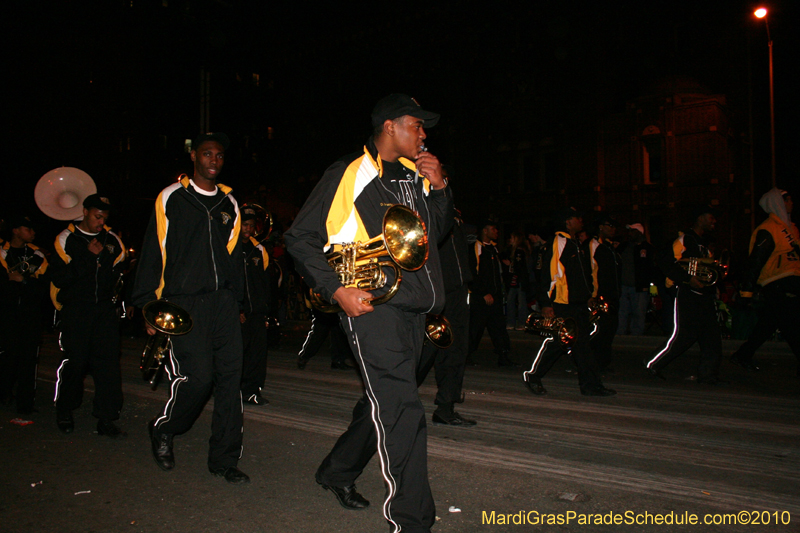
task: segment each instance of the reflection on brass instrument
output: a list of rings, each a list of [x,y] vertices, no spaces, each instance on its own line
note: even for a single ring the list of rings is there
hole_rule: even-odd
[[[452,328],[448,320],[443,315],[429,314],[426,317],[425,333],[428,340],[436,347],[442,349],[446,349],[452,345],[454,338]]]
[[[268,239],[271,233],[273,225],[273,217],[266,209],[258,204],[252,203],[246,203],[241,206],[240,212],[243,214],[252,211],[256,217],[256,233],[253,237],[260,243]]]
[[[143,352],[140,367],[144,379],[150,383],[152,390],[157,388],[160,372],[164,365],[164,360],[170,349],[170,337],[184,335],[191,331],[193,324],[189,313],[176,304],[162,300],[156,300],[144,305],[143,312],[145,323],[155,329],[157,333],[149,338]]]
[[[601,297],[590,301],[588,307],[590,312],[590,316],[589,321],[593,324],[600,320],[601,315],[605,314],[609,312],[609,307],[607,302]]]
[[[364,301],[372,306],[387,302],[397,293],[402,277],[402,270],[415,271],[423,266],[428,256],[428,242],[423,221],[410,209],[398,204],[392,206],[387,210],[383,220],[383,233],[365,242],[348,243],[341,245],[341,249],[326,254],[327,261],[337,274],[343,286],[368,291],[380,289],[386,285],[387,277],[382,267],[391,268],[395,274],[395,281],[387,293],[379,297]],[[327,313],[338,312],[342,309],[337,305],[328,303],[319,295],[312,291],[310,295],[311,303],[319,310]],[[391,261],[380,260],[385,258]]]
[[[697,277],[701,284],[707,287],[712,286],[724,279],[727,275],[729,267],[728,260],[728,252],[726,251],[721,256],[720,261],[709,258],[687,258],[678,260],[677,264],[686,271],[689,275]]]
[[[17,272],[24,276],[31,275],[34,269],[31,264],[28,260],[30,258],[23,258],[16,264],[12,267],[8,269],[8,273]]]
[[[533,312],[529,315],[526,321],[525,333],[538,334],[544,337],[549,337],[557,339],[560,343],[566,346],[571,344],[577,336],[577,325],[573,318],[545,318],[541,314]]]
[[[40,210],[48,216],[58,220],[75,220],[83,216],[83,202],[88,196],[97,192],[95,184],[90,176],[82,170],[72,167],[60,167],[50,171],[42,176],[37,183],[34,193],[36,203]]]
[[[123,279],[124,273],[120,273],[118,278],[115,284],[112,299],[112,303],[116,305],[120,300],[122,294],[122,290],[124,286],[124,281]]]

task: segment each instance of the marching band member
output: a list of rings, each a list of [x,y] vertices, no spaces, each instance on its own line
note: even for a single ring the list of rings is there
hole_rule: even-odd
[[[668,278],[675,283],[677,292],[674,304],[673,316],[674,322],[672,333],[663,347],[651,357],[643,361],[648,374],[665,379],[661,372],[668,364],[698,342],[701,350],[701,356],[697,378],[698,382],[712,385],[720,383],[718,375],[721,357],[721,332],[717,321],[715,304],[716,286],[704,286],[698,277],[690,274],[680,266],[680,259],[697,258],[710,258],[711,254],[708,247],[709,233],[714,230],[716,222],[715,212],[709,205],[696,210],[692,228],[681,234],[672,244],[673,257],[663,260],[663,269]]]
[[[207,465],[210,472],[233,484],[249,483],[249,477],[236,467],[242,451],[243,409],[240,390],[242,371],[242,338],[240,318],[244,274],[239,236],[241,224],[238,204],[230,193],[231,189],[217,181],[230,140],[224,133],[208,133],[199,136],[192,145],[191,158],[194,165],[193,177],[185,176],[160,192],[145,236],[132,298],[133,305],[140,308],[152,300],[165,299],[179,305],[191,315],[194,327],[188,334],[171,338],[172,349],[166,367],[170,380],[170,397],[161,411],[149,424],[152,453],[157,465],[166,472],[175,468],[173,437],[189,431],[214,389],[214,407]],[[148,334],[154,335],[156,330],[148,325]]]
[[[392,94],[379,101],[372,112],[373,134],[362,151],[335,162],[322,177],[285,236],[287,247],[306,283],[327,301],[335,302],[343,309],[339,315],[364,379],[365,393],[354,409],[352,422],[317,471],[316,481],[335,494],[343,508],[357,510],[370,505],[356,490],[355,481],[376,451],[380,454],[381,471],[388,489],[382,512],[392,532],[427,533],[435,520],[435,509],[427,475],[427,434],[424,410],[418,396],[415,372],[423,342],[426,313],[441,313],[445,294],[436,243],[449,229],[454,217],[452,197],[444,181],[440,161],[424,149],[425,129],[436,125],[440,115],[422,109],[415,100],[405,95]],[[325,252],[340,244],[365,241],[382,233],[383,216],[392,204],[403,204],[416,213],[426,224],[429,258],[419,270],[404,272],[397,294],[384,305],[369,305],[372,293],[343,286],[333,268],[327,262]],[[394,283],[394,273],[384,269],[389,279],[387,285]]]
[[[41,339],[41,304],[47,293],[48,284],[45,277],[48,267],[48,261],[36,245],[32,244],[36,235],[31,218],[24,216],[10,221],[11,240],[0,244],[0,340],[0,360],[4,369],[0,378],[0,402],[11,402],[16,384],[16,409],[19,414],[29,414],[35,411],[34,405],[38,356]]]
[[[109,199],[93,193],[83,201],[83,220],[78,224],[73,223],[58,235],[55,241],[51,267],[52,279],[51,297],[61,316],[61,328],[60,345],[63,352],[63,359],[57,371],[55,398],[58,428],[66,434],[74,430],[73,412],[82,402],[84,374],[90,367],[96,389],[92,414],[98,418],[97,434],[118,438],[127,435],[114,424],[119,417],[123,402],[121,379],[119,337],[119,319],[113,299],[126,256],[126,249],[119,237],[106,226],[111,207]]]
[[[578,370],[581,394],[589,396],[613,396],[617,391],[603,386],[597,363],[590,346],[591,324],[588,304],[596,295],[592,265],[587,253],[578,240],[578,236],[583,227],[581,215],[575,208],[571,207],[561,212],[555,224],[560,228],[546,253],[542,272],[540,301],[542,306],[542,313],[545,318],[572,318],[577,324],[577,335],[571,347],[567,348],[553,338],[545,339],[534,359],[531,368],[522,374],[526,385],[534,395],[543,395],[548,393],[540,381],[564,352],[570,354]]]

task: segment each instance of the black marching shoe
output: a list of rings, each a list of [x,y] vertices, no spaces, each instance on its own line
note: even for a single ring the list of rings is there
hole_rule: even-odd
[[[350,370],[356,367],[351,366],[345,361],[336,361],[331,363],[331,369],[340,370]]]
[[[173,469],[175,464],[173,449],[173,435],[168,434],[154,435],[154,419],[148,425],[148,429],[151,442],[151,447],[153,456],[156,463],[162,470],[169,471]]]
[[[724,385],[729,384],[729,382],[721,379],[718,376],[713,375],[700,378],[697,379],[697,383],[701,384],[712,385]]]
[[[308,362],[308,359],[306,359],[301,356],[300,358],[299,356],[297,363],[298,369],[303,370],[306,366]]]
[[[56,419],[58,428],[60,431],[66,434],[72,433],[74,429],[74,422],[71,410],[58,410]]]
[[[581,394],[585,396],[595,396],[606,397],[616,395],[616,390],[607,388],[601,385],[593,387],[581,390]]]
[[[525,381],[526,385],[530,391],[534,394],[539,396],[547,394],[547,390],[543,386],[541,380],[537,378],[530,378]]]
[[[116,439],[127,437],[127,433],[119,428],[113,421],[109,420],[99,419],[97,425],[97,431],[98,435],[108,436],[109,438]]]
[[[445,425],[459,427],[470,427],[474,426],[478,423],[474,420],[463,418],[457,411],[453,411],[449,413],[442,413],[437,411],[432,414],[432,423],[435,425]]]
[[[657,378],[666,381],[667,379],[662,373],[659,369],[653,368],[647,366],[648,362],[647,360],[643,360],[643,366],[645,370],[650,377]]]
[[[733,363],[738,365],[751,372],[756,372],[760,371],[760,367],[755,364],[752,360],[753,359],[747,360],[736,353],[731,355],[730,360]]]
[[[213,468],[209,467],[209,471],[215,476],[222,477],[229,483],[238,485],[239,484],[245,484],[250,483],[250,477],[236,467],[227,467]]]
[[[244,403],[260,406],[264,406],[270,403],[266,398],[264,398],[259,394],[252,394],[244,400]]]
[[[509,357],[509,352],[505,352],[498,355],[498,367],[513,367],[517,366],[517,363]]]
[[[352,485],[348,487],[336,487],[317,482],[322,486],[323,489],[333,492],[342,507],[348,510],[361,510],[367,508],[371,503],[356,491],[356,486]]]

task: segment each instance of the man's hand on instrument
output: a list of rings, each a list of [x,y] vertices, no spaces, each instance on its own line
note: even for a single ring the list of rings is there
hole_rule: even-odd
[[[242,312],[240,312],[239,317],[240,323],[243,324],[246,322],[246,318],[244,313]]]
[[[555,318],[554,308],[552,307],[543,307],[541,311],[544,318]]]
[[[373,306],[368,301],[373,297],[369,292],[354,288],[341,287],[334,293],[333,297],[336,302],[349,317],[357,317],[370,312],[374,310]]]
[[[157,330],[152,326],[148,324],[145,325],[145,326],[147,334],[151,336],[155,335],[157,332]]]
[[[103,249],[103,244],[99,242],[96,238],[89,242],[89,243],[87,247],[89,251],[95,255],[99,255],[100,253]]]
[[[492,295],[490,294],[486,294],[485,296],[484,294],[484,299],[487,305],[491,306],[494,302],[494,299]]]
[[[22,282],[24,281],[24,277],[21,273],[17,271],[13,271],[8,274],[9,280],[11,281],[18,282]]]
[[[446,184],[444,180],[441,163],[439,162],[438,158],[429,152],[421,152],[415,162],[420,174],[427,178],[431,184],[431,187],[435,190],[444,188]]]
[[[704,286],[696,276],[692,276],[689,281],[689,285],[693,288],[699,290],[704,288]]]

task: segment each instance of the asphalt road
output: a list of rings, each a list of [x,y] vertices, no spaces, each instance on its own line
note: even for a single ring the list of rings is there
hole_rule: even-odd
[[[752,375],[726,361],[723,365],[724,386],[699,385],[691,379],[698,352],[691,351],[668,367],[666,382],[645,376],[640,363],[662,338],[618,338],[613,372],[603,382],[619,392],[614,398],[590,398],[579,395],[577,379],[566,358],[559,361],[543,382],[550,394],[536,398],[521,384],[521,368],[497,368],[487,338],[478,353],[479,366],[467,368],[464,403],[457,410],[479,423],[469,430],[429,425],[429,471],[438,513],[435,533],[503,532],[507,531],[578,532],[800,531],[800,380],[796,377],[797,361],[783,344],[770,343],[759,356],[764,370]],[[87,377],[84,404],[75,414],[76,432],[65,436],[56,429],[52,395],[58,352],[54,337],[47,337],[42,352],[36,414],[24,418],[33,422],[23,426],[9,422],[17,416],[9,406],[0,406],[0,452],[4,458],[0,476],[0,530],[8,532],[387,532],[380,510],[385,488],[374,460],[359,480],[358,489],[373,505],[361,512],[345,511],[313,481],[315,469],[348,423],[350,412],[362,389],[356,372],[330,369],[328,353],[319,353],[303,371],[296,369],[296,355],[303,338],[302,324],[295,324],[271,353],[265,394],[270,405],[245,407],[244,454],[238,466],[253,478],[248,486],[231,486],[207,473],[205,457],[210,429],[210,406],[189,433],[175,439],[176,469],[168,473],[158,470],[150,455],[146,425],[168,396],[166,385],[154,392],[139,378],[138,361],[143,339],[124,340],[122,360],[126,403],[119,423],[130,435],[118,442],[94,434],[95,420],[91,417],[92,379]],[[528,364],[541,341],[520,332],[511,332],[515,357]],[[435,384],[431,375],[419,392],[429,414],[433,411]],[[584,521],[620,521],[617,525],[588,524]],[[724,353],[729,354],[739,342],[727,342]],[[748,520],[748,525],[731,525],[731,520]],[[694,515],[699,524],[685,525]]]

